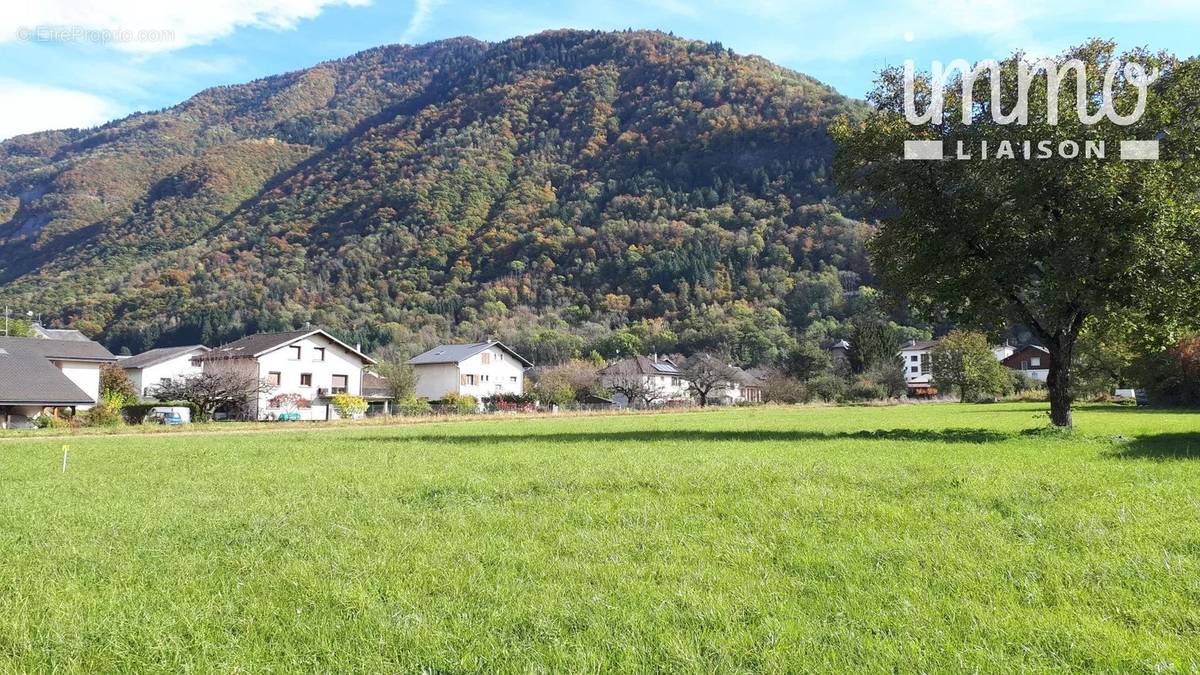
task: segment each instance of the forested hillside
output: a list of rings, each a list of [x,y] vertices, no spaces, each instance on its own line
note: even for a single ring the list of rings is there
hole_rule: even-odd
[[[318,323],[371,347],[393,342],[422,345],[444,338],[497,336],[518,342],[543,363],[598,345],[686,351],[724,346],[744,365],[770,361],[798,336],[832,338],[850,316],[879,313],[862,244],[871,228],[855,219],[856,202],[836,192],[827,176],[833,150],[825,126],[839,114],[857,115],[862,105],[801,74],[713,45],[656,33],[555,31],[494,44],[463,38],[422,45],[382,47],[305,70],[205,92],[171,109],[132,116],[92,130],[43,132],[0,143],[0,292],[9,303],[95,335],[115,350],[194,342],[219,343],[249,332]]]

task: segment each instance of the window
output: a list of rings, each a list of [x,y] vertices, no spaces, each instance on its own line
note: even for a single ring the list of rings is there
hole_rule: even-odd
[[[918,355],[912,355],[910,358],[911,362],[915,362],[913,363],[919,362],[920,358]]]
[[[930,370],[930,355],[927,353],[920,355],[920,374],[928,374]]]
[[[1030,367],[1037,368],[1041,366],[1041,357],[1031,357],[1030,362]]]
[[[919,366],[913,366],[910,368],[910,372],[914,374],[919,373],[920,370]]]
[[[335,374],[332,377],[331,393],[335,394],[346,393],[348,386],[348,376]]]
[[[516,376],[512,376],[509,378],[511,383],[516,383],[518,378]]]
[[[490,352],[482,352],[481,358],[482,364],[486,365],[490,364],[491,360],[491,356]]]
[[[313,360],[316,361],[321,362],[325,361],[325,355],[326,349],[323,347],[315,347],[314,350],[314,355]]]
[[[291,360],[301,360],[301,345],[294,345],[289,348],[291,351]]]
[[[678,378],[672,378],[671,382],[672,386],[676,387],[680,386],[680,379]]]
[[[300,373],[300,386],[305,387],[312,387],[312,373]]]
[[[487,382],[491,379],[489,375],[481,375],[480,378],[481,382]]]
[[[271,386],[276,387],[280,386],[281,382],[281,372],[272,371],[267,373],[267,383]]]
[[[471,374],[462,374],[462,384],[471,386],[475,384],[475,375]]]

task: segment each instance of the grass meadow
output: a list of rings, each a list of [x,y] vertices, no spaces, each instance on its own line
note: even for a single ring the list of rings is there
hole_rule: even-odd
[[[1081,407],[1075,435],[1042,433],[1044,404],[933,404],[891,407],[734,409],[644,415],[485,420],[316,430],[281,425],[270,432],[0,439],[0,672],[534,671],[1105,671],[1196,672],[1200,667],[1200,414],[1111,407]],[[63,444],[71,446],[67,471],[62,471]]]

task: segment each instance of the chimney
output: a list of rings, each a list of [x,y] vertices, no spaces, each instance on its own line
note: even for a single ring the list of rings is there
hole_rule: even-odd
[[[360,352],[361,352],[361,343],[356,342],[355,345],[355,351]]]
[[[652,356],[654,363],[658,363],[658,356],[656,352],[655,351],[652,355]]]

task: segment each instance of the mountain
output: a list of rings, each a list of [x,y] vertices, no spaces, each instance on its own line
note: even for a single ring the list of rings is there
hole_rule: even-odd
[[[802,74],[721,47],[654,32],[553,31],[494,44],[462,37],[418,46],[388,46],[247,84],[209,89],[170,109],[136,114],[91,130],[52,131],[17,137],[0,144],[0,293],[12,304],[97,336],[113,350],[199,342],[218,343],[251,332],[319,323],[366,345],[499,335],[523,341],[545,358],[586,347],[624,326],[654,347],[697,348],[737,340],[741,363],[762,362],[800,331],[828,330],[859,310],[870,275],[862,245],[871,230],[857,219],[854,197],[839,195],[828,177],[833,149],[825,127],[837,114],[859,115],[863,105]]]

